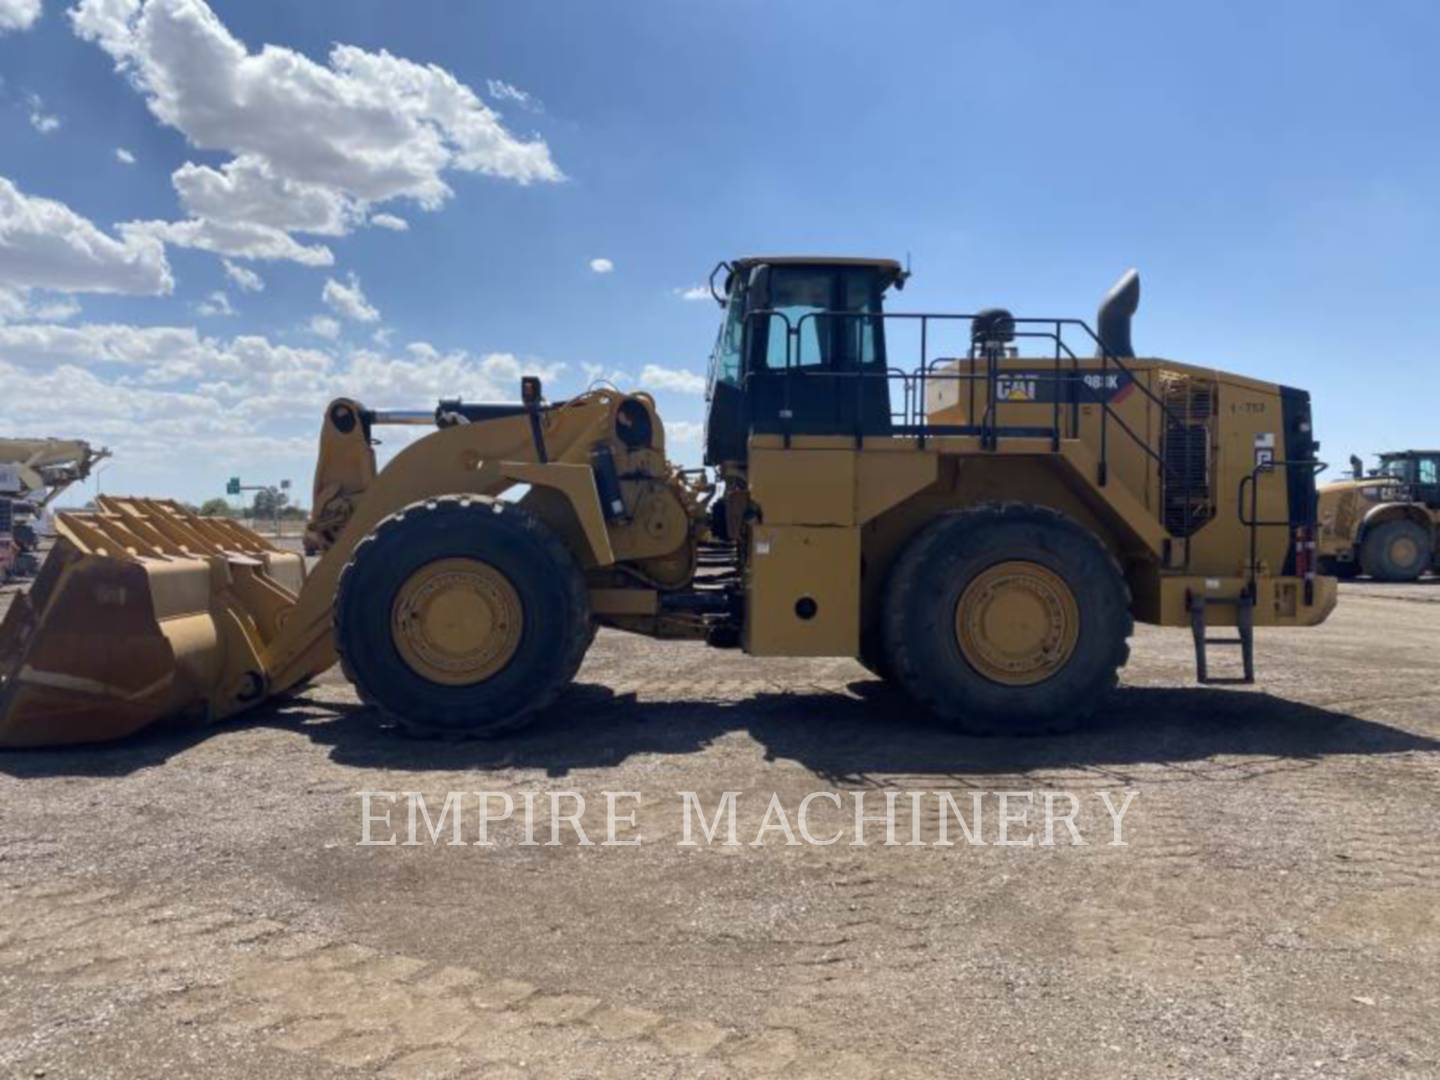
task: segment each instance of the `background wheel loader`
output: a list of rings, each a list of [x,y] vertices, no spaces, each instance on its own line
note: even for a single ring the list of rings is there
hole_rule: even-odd
[[[37,524],[45,510],[74,483],[84,481],[98,462],[110,456],[108,449],[93,450],[88,443],[77,440],[0,438],[0,582],[33,576],[38,567],[39,532]]]
[[[1323,485],[1319,491],[1319,539],[1317,551],[1325,572],[1345,579],[1364,574],[1378,581],[1409,582],[1435,567],[1440,545],[1437,541],[1437,525],[1440,521],[1440,451],[1409,450],[1381,453],[1379,470],[1366,475],[1359,457],[1352,457],[1352,478]]]
[[[945,720],[970,730],[1029,733],[1073,726],[1095,710],[1126,660],[1133,619],[1192,629],[1201,681],[1215,626],[1233,627],[1244,679],[1253,679],[1253,627],[1317,625],[1335,605],[1335,580],[1314,572],[1315,449],[1307,393],[1239,376],[1133,355],[1128,332],[1140,285],[1133,271],[1106,297],[1095,331],[1079,320],[1019,318],[997,308],[974,315],[886,312],[884,300],[907,276],[893,260],[776,256],[723,262],[710,277],[724,315],[710,368],[704,470],[680,470],[666,458],[664,429],[650,396],[599,389],[553,403],[527,378],[518,404],[441,403],[434,412],[390,412],[339,399],[324,414],[307,542],[322,553],[312,567],[229,522],[201,519],[165,502],[105,498],[97,513],[60,515],[58,544],[30,595],[14,605],[0,631],[0,744],[41,745],[117,737],[169,716],[218,721],[292,689],[339,661],[364,700],[405,727],[432,735],[485,735],[512,729],[557,697],[574,675],[597,626],[742,649],[755,656],[853,656]],[[377,471],[372,442],[378,426],[421,423],[434,429]]]

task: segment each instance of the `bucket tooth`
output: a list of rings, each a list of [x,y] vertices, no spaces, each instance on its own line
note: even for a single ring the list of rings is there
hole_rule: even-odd
[[[264,699],[269,690],[265,659],[304,582],[304,558],[278,549],[236,522],[202,518],[166,501],[104,497],[95,513],[60,514],[57,523],[59,538],[29,593],[18,596],[0,627],[0,747],[50,746],[118,739],[161,720],[206,721],[221,719]]]

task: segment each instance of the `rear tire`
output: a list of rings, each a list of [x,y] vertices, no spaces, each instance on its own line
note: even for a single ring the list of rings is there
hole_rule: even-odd
[[[1094,534],[1053,509],[1025,504],[1003,504],[953,512],[936,520],[914,538],[898,560],[889,587],[883,619],[886,652],[895,680],[919,701],[957,728],[975,733],[1025,735],[1073,729],[1088,719],[1117,681],[1117,671],[1128,659],[1128,638],[1133,628],[1129,592],[1117,562]]]
[[[1411,520],[1402,519],[1386,522],[1368,531],[1362,546],[1359,558],[1364,571],[1375,580],[1389,582],[1408,582],[1416,580],[1430,566],[1432,555],[1431,537],[1426,530]]]
[[[449,496],[413,504],[383,520],[356,548],[340,579],[335,608],[335,636],[343,667],[363,700],[416,734],[455,737],[488,737],[518,728],[557,697],[571,681],[593,636],[587,592],[578,564],[558,536],[534,515],[514,504],[481,496]]]

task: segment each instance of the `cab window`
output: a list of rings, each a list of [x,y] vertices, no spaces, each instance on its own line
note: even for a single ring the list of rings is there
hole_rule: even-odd
[[[1440,484],[1440,468],[1437,468],[1437,459],[1433,457],[1426,457],[1418,459],[1418,483],[1428,485]]]
[[[771,299],[770,306],[775,313],[769,320],[769,337],[766,354],[766,366],[774,371],[789,367],[819,367],[825,362],[821,347],[822,323],[830,321],[817,314],[831,309],[832,276],[829,272],[785,267],[772,269],[770,285]]]
[[[772,370],[803,368],[853,369],[856,364],[871,365],[881,361],[877,335],[878,319],[862,317],[881,313],[883,303],[874,273],[868,270],[843,268],[774,267],[770,281],[771,309],[785,318],[770,317],[764,365]]]
[[[1378,471],[1382,475],[1409,482],[1413,477],[1413,463],[1404,457],[1383,460]]]

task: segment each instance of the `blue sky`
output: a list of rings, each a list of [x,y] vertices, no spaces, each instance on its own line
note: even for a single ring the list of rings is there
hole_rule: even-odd
[[[554,394],[577,391],[597,372],[654,390],[673,429],[675,455],[694,462],[704,401],[695,388],[719,318],[714,303],[683,298],[719,259],[743,253],[797,251],[911,257],[915,273],[899,307],[1090,316],[1101,293],[1129,265],[1144,276],[1137,349],[1310,388],[1324,458],[1439,441],[1429,389],[1440,233],[1440,76],[1430,54],[1440,23],[1434,3],[1084,4],[645,2],[466,3],[434,1],[0,0],[0,432],[85,436],[116,450],[104,488],[202,499],[238,471],[251,483],[291,477],[305,493],[322,404],[342,391],[377,407],[430,406],[440,394],[513,396],[519,370],[543,371]]]

